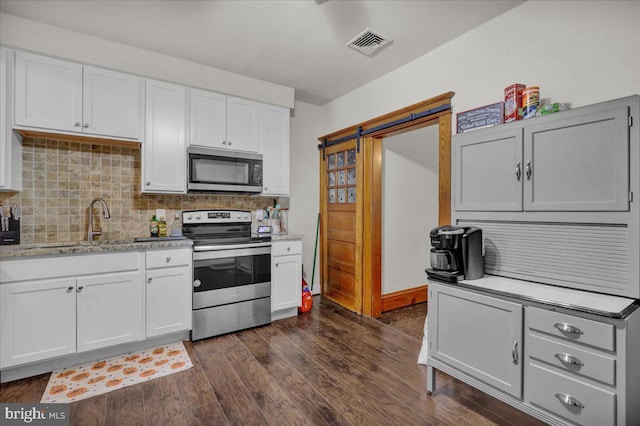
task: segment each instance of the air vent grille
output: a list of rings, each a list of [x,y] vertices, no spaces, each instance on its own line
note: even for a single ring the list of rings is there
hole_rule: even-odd
[[[392,40],[387,38],[386,37],[367,28],[367,29],[359,34],[346,44],[347,46],[356,50],[368,56],[370,56],[377,52],[382,48],[392,42]]]

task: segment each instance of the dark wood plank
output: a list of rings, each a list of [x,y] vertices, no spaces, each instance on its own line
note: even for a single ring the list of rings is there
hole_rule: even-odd
[[[192,343],[184,342],[194,365],[192,369],[70,404],[71,425],[158,425],[297,424],[364,424],[379,425],[394,424],[421,425],[428,424],[461,425],[540,425],[539,421],[443,373],[438,372],[438,388],[432,396],[426,396],[426,368],[416,363],[421,341],[423,321],[410,318],[412,314],[397,312],[390,325],[354,314],[327,300],[316,297],[311,312],[266,326]],[[41,375],[0,385],[0,402],[39,402],[50,375]],[[419,339],[404,331],[412,327],[419,333]]]
[[[350,424],[340,412],[328,402],[324,395],[317,390],[304,376],[296,371],[276,352],[271,350],[270,344],[261,337],[257,329],[240,333],[238,337],[261,365],[271,376],[277,379],[280,386],[289,390],[290,396],[297,406],[304,410],[306,417],[314,424],[321,424],[344,425]]]
[[[300,425],[311,424],[304,415],[300,409],[289,397],[287,391],[278,385],[278,381],[267,372],[244,345],[238,344],[237,338],[226,337],[217,340],[218,349],[223,352],[238,376],[243,382],[266,418],[271,424],[288,425]]]
[[[235,335],[226,335],[204,340],[194,344],[194,348],[209,382],[226,418],[230,424],[267,424],[267,421],[242,380],[238,376],[220,348],[220,342],[226,339],[236,339]]]

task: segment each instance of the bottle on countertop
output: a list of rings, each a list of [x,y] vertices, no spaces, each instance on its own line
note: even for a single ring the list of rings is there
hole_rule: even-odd
[[[158,237],[159,233],[159,223],[155,215],[154,214],[150,222],[150,236],[153,237]]]
[[[167,235],[167,224],[164,216],[160,216],[159,218],[158,225],[158,236],[161,237],[166,237]]]

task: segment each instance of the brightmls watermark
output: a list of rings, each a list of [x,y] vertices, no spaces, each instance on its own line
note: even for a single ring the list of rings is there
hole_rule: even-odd
[[[0,425],[16,425],[61,426],[70,426],[69,413],[69,403],[59,404],[37,404],[15,403],[0,403]]]

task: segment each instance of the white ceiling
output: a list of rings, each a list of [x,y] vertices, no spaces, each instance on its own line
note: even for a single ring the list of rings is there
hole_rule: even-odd
[[[198,1],[104,0],[0,0],[1,12],[210,66],[220,69],[294,88],[297,100],[321,105],[373,80],[417,58],[520,4],[522,0],[445,0],[389,0],[356,1],[332,0],[323,3],[310,0],[204,0]],[[370,58],[344,45],[367,27],[391,39],[392,43]]]

